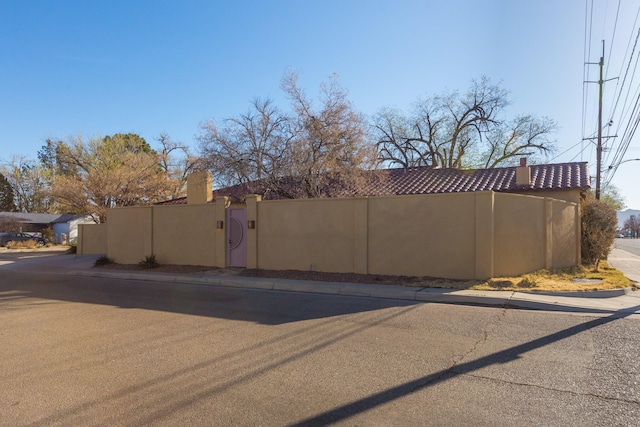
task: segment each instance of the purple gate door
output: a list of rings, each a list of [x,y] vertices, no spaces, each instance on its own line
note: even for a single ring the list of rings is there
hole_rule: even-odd
[[[228,265],[232,267],[246,267],[247,252],[246,229],[246,209],[242,208],[229,208],[227,211],[227,255]]]

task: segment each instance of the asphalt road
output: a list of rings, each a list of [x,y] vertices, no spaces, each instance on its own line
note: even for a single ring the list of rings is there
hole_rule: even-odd
[[[341,425],[551,425],[568,426],[637,425],[640,418],[640,320],[632,317],[572,314],[323,295],[287,293],[77,277],[11,270],[0,266],[0,425],[5,426],[133,426],[218,425],[222,426]]]
[[[621,239],[615,239],[614,246],[620,249],[634,254],[640,256],[640,239],[623,238]]]

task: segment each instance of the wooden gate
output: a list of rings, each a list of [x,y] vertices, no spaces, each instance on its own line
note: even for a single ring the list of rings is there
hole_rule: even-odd
[[[232,267],[246,267],[247,253],[246,225],[247,223],[246,208],[229,208],[227,212],[227,255],[228,265]]]

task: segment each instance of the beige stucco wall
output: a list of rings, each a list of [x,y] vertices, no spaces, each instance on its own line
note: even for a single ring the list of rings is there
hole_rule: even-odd
[[[197,265],[216,266],[216,238],[224,239],[224,230],[216,230],[216,204],[200,204],[199,205],[173,206],[153,206],[153,251],[158,262],[162,264]]]
[[[305,200],[263,201],[259,203],[257,214],[257,268],[281,270],[285,269],[308,270],[331,272],[353,272],[355,268],[354,259],[354,225],[358,220],[366,221],[366,218],[355,218],[354,199],[303,199]]]
[[[247,267],[280,270],[288,269],[392,275],[427,276],[461,279],[474,278],[480,279],[531,272],[539,269],[576,265],[579,261],[579,208],[577,204],[549,198],[502,193],[482,192],[476,193],[359,198],[261,201],[259,197],[247,196],[247,220],[255,222],[256,228],[247,232]],[[224,229],[216,230],[216,222],[221,220],[226,228],[225,210],[229,207],[228,200],[222,198],[213,204],[138,207],[109,210],[106,237],[108,256],[118,263],[137,263],[147,255],[155,254],[160,263],[226,266],[226,235]]]
[[[382,274],[462,278],[473,277],[475,273],[475,194],[447,194],[443,195],[382,197],[369,199],[369,253],[368,262],[369,272],[373,274]]]
[[[546,198],[551,198],[570,202],[580,204],[581,200],[581,189],[573,189],[563,190],[557,189],[559,190],[532,191],[528,191],[518,192],[517,195],[529,195],[537,197]],[[500,193],[503,194],[516,194],[514,193]]]
[[[108,234],[108,255],[115,263],[134,264],[143,260],[145,256],[154,255],[160,264],[172,264],[218,266],[219,242],[224,242],[224,230],[216,230],[217,213],[216,204],[199,204],[193,205],[131,207],[111,209],[107,213]],[[222,211],[222,220],[224,220],[224,211]]]
[[[579,257],[579,238],[576,223],[579,218],[576,204],[549,198],[489,192],[474,193],[339,199],[292,200],[256,202],[257,232],[250,236],[248,258],[257,260],[250,268],[308,270],[395,275],[429,276],[459,279],[472,278],[485,279],[491,277],[521,274],[545,268],[563,267],[577,264]]]
[[[143,260],[145,256],[153,255],[152,216],[153,208],[149,206],[145,207],[129,207],[110,209],[107,214],[107,219],[108,231],[107,235],[108,251],[108,257],[117,263],[128,264],[135,264]]]
[[[531,196],[497,193],[495,197],[495,233],[494,254],[495,276],[517,275],[545,268],[559,268],[579,264],[579,248],[580,244],[579,227],[575,225],[579,220],[579,205],[561,200]]]
[[[507,194],[495,194],[494,225],[495,229],[494,252],[494,262],[495,268],[494,275],[498,276],[513,275],[529,272],[544,268],[545,264],[545,210],[544,198]]]
[[[559,268],[572,266],[580,263],[580,245],[576,246],[575,242],[580,240],[580,226],[579,205],[564,203],[553,203],[552,248],[552,264],[554,268]]]
[[[78,254],[107,254],[107,224],[78,224],[77,251]]]

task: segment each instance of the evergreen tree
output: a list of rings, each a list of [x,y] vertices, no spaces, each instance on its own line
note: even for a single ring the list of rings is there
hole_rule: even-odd
[[[4,175],[0,174],[0,212],[13,212],[17,210],[14,203],[14,193],[12,188],[9,182]]]

